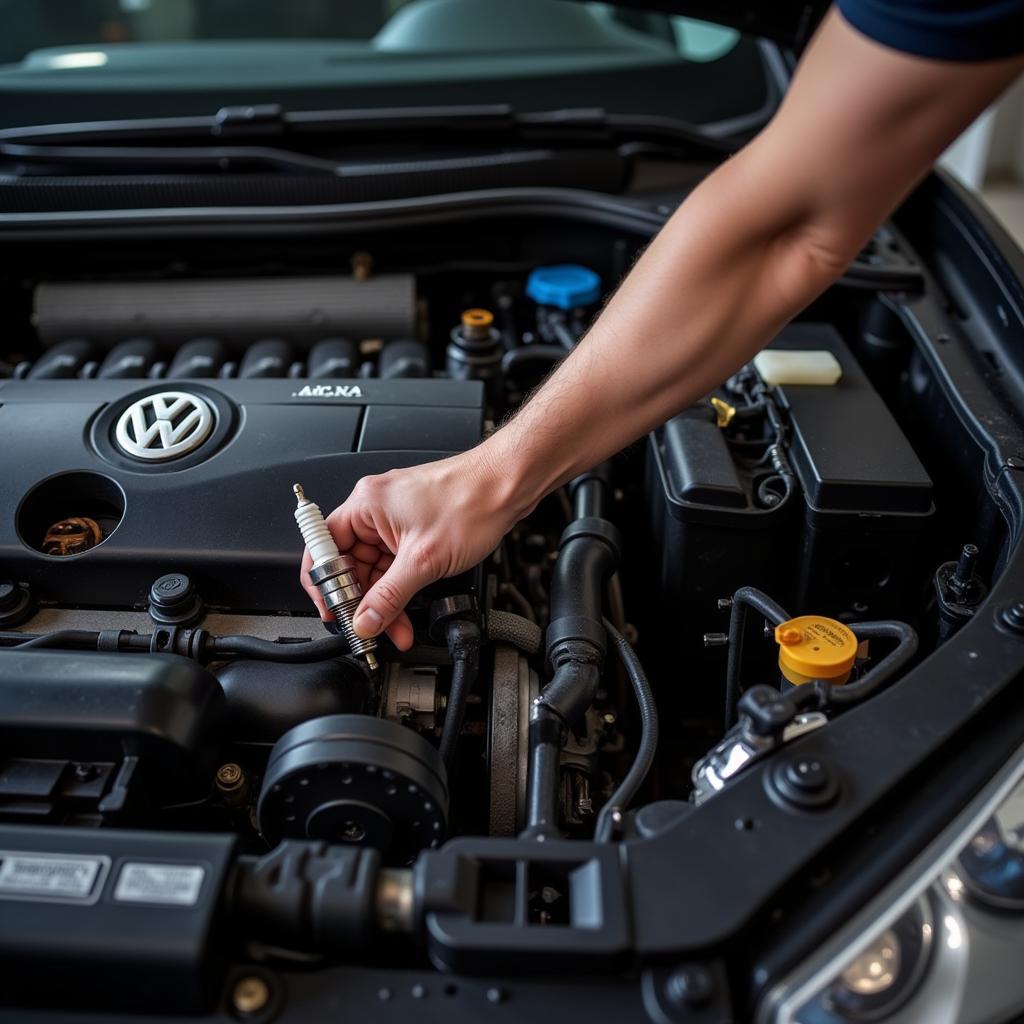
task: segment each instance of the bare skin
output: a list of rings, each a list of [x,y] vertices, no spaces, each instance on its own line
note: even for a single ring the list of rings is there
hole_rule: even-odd
[[[354,620],[358,633],[369,636],[386,631],[397,646],[407,649],[414,636],[404,608],[418,590],[439,578],[467,570],[492,552],[504,534],[549,492],[618,451],[712,390],[754,356],[783,326],[831,284],[954,138],[1024,70],[1024,58],[963,64],[917,58],[880,46],[855,31],[833,10],[805,53],[780,110],[758,137],[704,180],[669,219],[578,347],[509,423],[473,450],[438,462],[363,479],[327,522],[340,548],[357,558],[367,592]],[[308,553],[302,564],[301,581],[325,618],[325,608],[307,579]]]

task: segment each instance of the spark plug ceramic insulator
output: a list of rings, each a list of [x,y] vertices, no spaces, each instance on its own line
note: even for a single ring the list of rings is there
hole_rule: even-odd
[[[379,666],[375,655],[376,639],[357,636],[353,626],[354,614],[363,597],[362,588],[355,573],[356,562],[350,556],[340,554],[319,507],[305,496],[302,486],[296,483],[293,488],[298,503],[295,513],[295,518],[312,560],[308,578],[320,591],[327,609],[334,614],[339,629],[348,641],[353,654],[363,657],[372,671]]]

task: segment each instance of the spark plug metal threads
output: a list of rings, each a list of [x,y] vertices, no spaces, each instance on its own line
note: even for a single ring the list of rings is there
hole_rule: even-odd
[[[363,657],[371,671],[379,668],[375,653],[377,644],[375,638],[364,638],[357,635],[353,625],[354,614],[363,596],[362,588],[355,574],[356,563],[351,557],[340,554],[319,507],[307,498],[300,484],[295,484],[293,488],[298,503],[295,513],[295,518],[313,562],[308,574],[310,580],[319,590],[329,611],[333,613],[340,630],[348,642],[353,654]]]

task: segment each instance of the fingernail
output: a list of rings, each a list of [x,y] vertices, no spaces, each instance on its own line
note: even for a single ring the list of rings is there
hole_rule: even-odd
[[[383,621],[379,613],[370,607],[360,612],[354,620],[353,625],[356,633],[360,636],[366,638],[371,638],[375,636],[380,632]]]

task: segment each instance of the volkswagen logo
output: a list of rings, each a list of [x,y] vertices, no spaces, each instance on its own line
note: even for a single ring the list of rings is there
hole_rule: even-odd
[[[214,414],[209,404],[194,394],[178,391],[169,391],[149,395],[133,403],[119,417],[115,430],[115,439],[122,451],[133,458],[149,462],[162,461],[177,458],[195,451],[209,436],[214,424]]]

